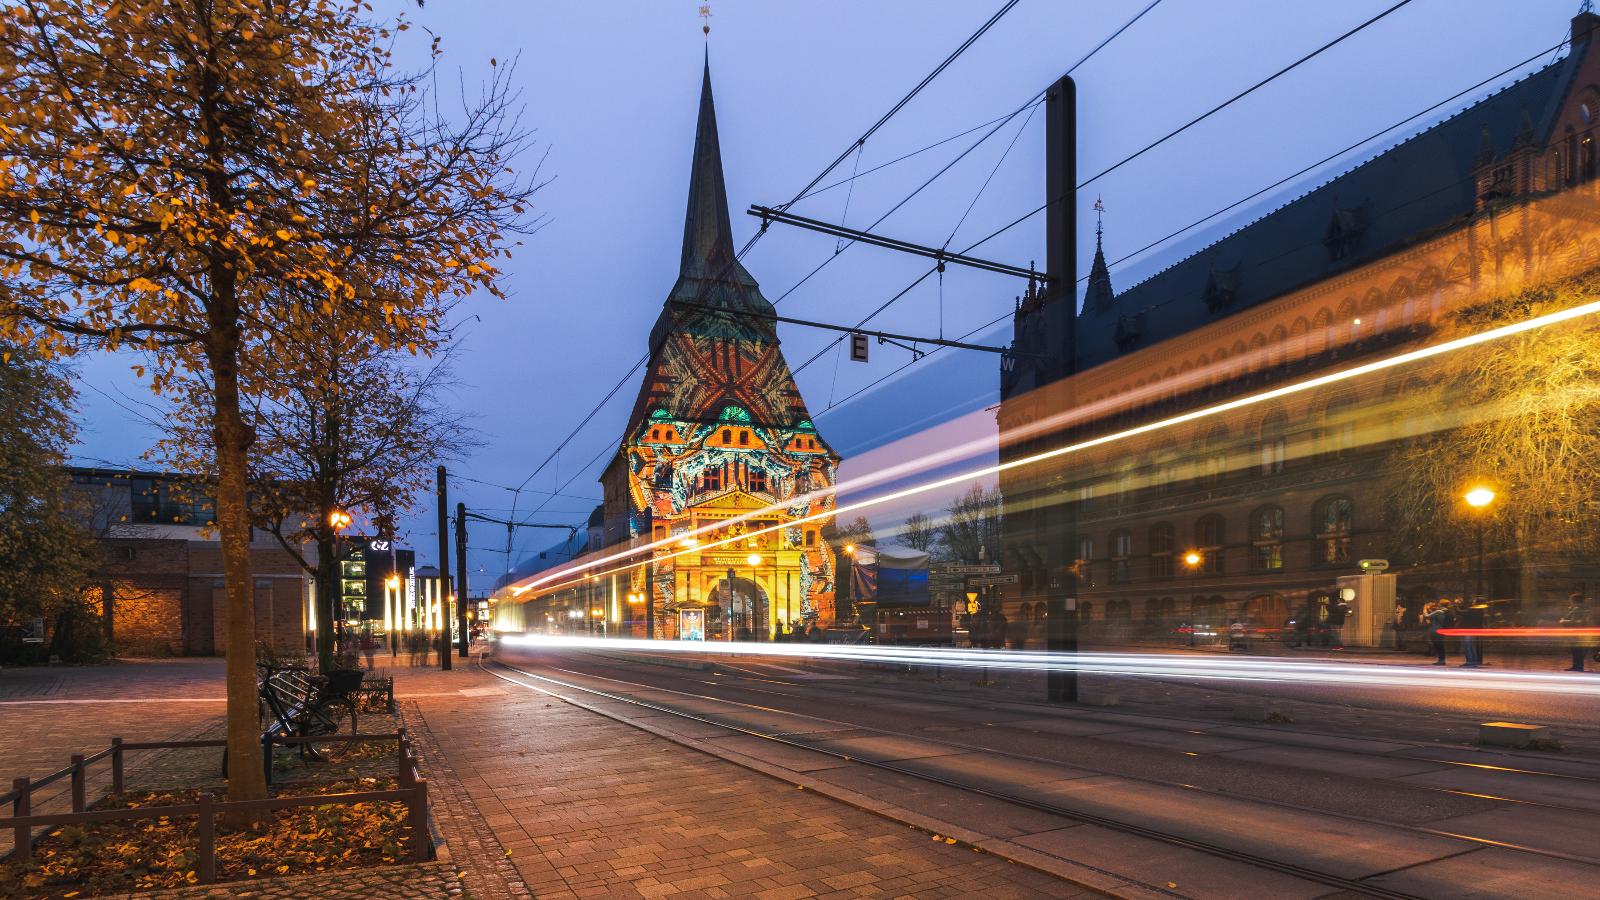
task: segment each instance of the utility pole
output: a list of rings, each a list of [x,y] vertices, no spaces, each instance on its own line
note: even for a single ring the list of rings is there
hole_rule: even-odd
[[[469,655],[470,632],[468,627],[467,576],[467,548],[466,511],[464,503],[458,501],[456,509],[456,562],[457,584],[460,594],[457,605],[458,643],[458,655],[465,660]]]
[[[438,509],[437,517],[438,565],[441,612],[440,669],[447,671],[453,667],[448,637],[451,620],[449,562],[449,547],[446,470],[445,466],[439,465],[436,470],[437,480],[436,488]]]
[[[1069,380],[1075,372],[1076,290],[1076,184],[1076,88],[1071,76],[1063,76],[1047,91],[1045,126],[1046,135],[1047,251],[1048,294],[1043,305],[1046,353],[1059,355],[1047,362],[1046,383],[1064,382],[1068,391],[1061,397],[1068,409],[1074,402]],[[1047,604],[1047,649],[1053,653],[1072,654],[1068,669],[1051,668],[1047,675],[1047,697],[1053,702],[1077,702],[1078,680],[1076,654],[1078,650],[1078,578],[1074,561],[1077,550],[1076,507],[1069,497],[1046,498],[1038,510],[1040,545],[1046,550]]]
[[[655,636],[654,567],[653,556],[646,561],[645,569],[646,577],[644,596],[646,607],[646,640],[653,640]]]

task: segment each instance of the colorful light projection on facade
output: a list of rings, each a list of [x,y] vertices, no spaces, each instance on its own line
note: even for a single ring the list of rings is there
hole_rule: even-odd
[[[839,458],[818,435],[779,346],[770,304],[734,254],[708,70],[703,81],[680,275],[651,334],[651,359],[617,456],[603,475],[607,545],[639,539],[672,540],[634,573],[627,591],[644,591],[647,582],[654,597],[657,635],[664,637],[691,636],[701,626],[707,638],[769,639],[777,626],[834,623],[834,558],[821,533],[826,518],[696,552],[693,547],[831,511]],[[729,520],[770,507],[774,511],[738,523]]]

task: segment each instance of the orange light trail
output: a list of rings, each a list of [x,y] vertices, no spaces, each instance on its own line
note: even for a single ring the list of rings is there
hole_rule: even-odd
[[[583,582],[585,572],[615,562],[636,559],[657,549],[669,548],[688,537],[708,537],[700,547],[672,550],[658,559],[667,559],[742,542],[788,528],[870,508],[1058,458],[1090,449],[1357,378],[1534,330],[1600,313],[1600,301],[1593,301],[1345,369],[1205,407],[1024,457],[942,478],[738,535],[719,539],[713,538],[710,525],[684,535],[670,536],[547,574],[509,590],[514,598],[541,586],[550,585],[542,593],[551,593]],[[809,501],[816,494],[812,494],[756,510],[719,524],[743,521],[784,511],[802,499]],[[599,575],[625,572],[640,563],[636,561],[593,573]],[[926,468],[925,458],[915,461]],[[826,493],[837,493],[838,486]]]

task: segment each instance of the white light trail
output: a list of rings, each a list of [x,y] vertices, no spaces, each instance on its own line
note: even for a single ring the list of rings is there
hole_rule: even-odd
[[[654,559],[661,560],[750,540],[755,537],[967,483],[972,480],[1030,466],[1078,452],[1260,404],[1534,330],[1600,313],[1600,301],[1593,301],[1345,369],[1205,407],[1017,459],[956,474],[745,533],[721,539],[709,538],[713,529],[709,525],[687,535],[701,540],[700,545],[690,549],[678,549]],[[547,584],[546,593],[582,583],[584,578],[623,572],[638,565],[640,558],[658,549],[671,547],[687,537],[679,534],[623,550],[532,579],[510,590],[514,598]],[[795,499],[738,516],[737,522],[785,511]],[[628,560],[623,565],[582,575],[605,564]]]
[[[1441,688],[1600,696],[1600,680],[1565,673],[1440,669],[1389,664],[1201,656],[1189,654],[1064,653],[956,648],[913,648],[855,645],[677,641],[574,637],[505,632],[496,635],[502,646],[550,650],[607,650],[619,652],[877,662],[910,665],[1036,671],[1059,671],[1139,677],[1168,677],[1320,685]]]

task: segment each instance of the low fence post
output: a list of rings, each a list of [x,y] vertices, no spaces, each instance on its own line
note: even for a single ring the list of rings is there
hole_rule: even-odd
[[[71,774],[70,778],[72,811],[76,813],[84,812],[86,804],[85,777],[84,754],[74,754],[70,757],[71,763]]]
[[[216,878],[214,796],[208,792],[202,792],[198,798],[198,852],[197,871],[199,884],[213,884]]]
[[[433,846],[428,824],[427,778],[418,778],[410,789],[411,795],[407,802],[411,834],[413,842],[412,855],[414,861],[421,862],[430,860],[433,856]]]
[[[120,737],[113,737],[111,741],[112,779],[112,790],[114,794],[120,794],[124,792],[124,762],[122,745],[124,740]]]
[[[273,782],[273,758],[274,736],[271,732],[263,735],[261,739],[262,747],[262,760],[265,783],[270,786]]]
[[[397,755],[398,759],[397,782],[400,787],[411,787],[410,777],[412,769],[411,764],[411,753],[409,741],[403,729],[400,729]]]
[[[31,782],[29,777],[13,778],[13,789],[17,795],[13,802],[13,816],[24,817],[31,815]],[[28,860],[32,857],[31,834],[31,826],[19,825],[14,827],[14,841],[13,858],[20,860]]]

